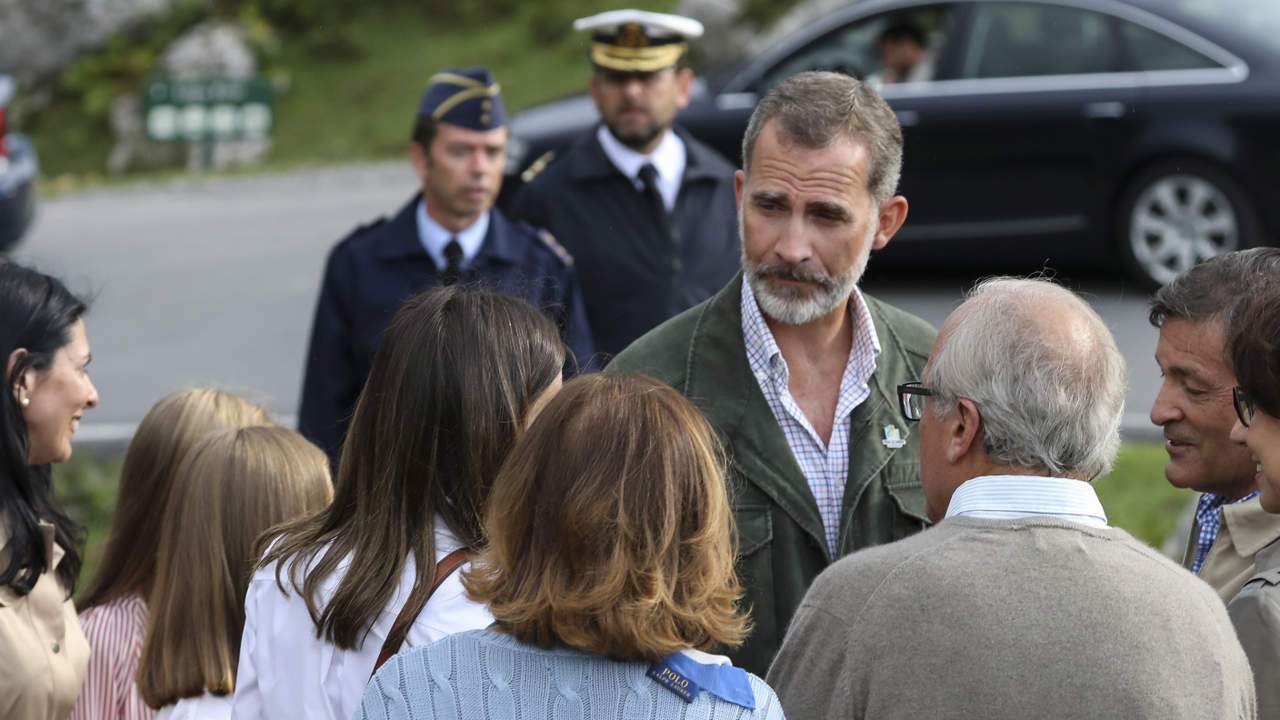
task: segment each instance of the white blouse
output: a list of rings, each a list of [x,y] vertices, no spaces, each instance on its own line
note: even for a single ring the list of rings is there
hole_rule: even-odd
[[[207,693],[201,696],[183,699],[174,704],[168,705],[160,709],[156,715],[156,720],[229,720],[232,716],[232,698],[228,696],[218,696]]]
[[[245,617],[232,715],[233,720],[347,720],[359,711],[361,698],[382,646],[413,585],[416,573],[410,556],[396,590],[387,606],[380,612],[359,650],[342,650],[319,638],[304,601],[294,592],[285,575],[287,594],[280,593],[274,566],[257,570],[246,594]],[[404,648],[428,644],[450,634],[487,627],[494,622],[486,607],[468,599],[459,576],[470,564],[465,564],[442,583],[408,632]],[[462,545],[438,516],[434,519],[437,563]],[[320,607],[330,600],[351,560],[346,558],[320,588]]]

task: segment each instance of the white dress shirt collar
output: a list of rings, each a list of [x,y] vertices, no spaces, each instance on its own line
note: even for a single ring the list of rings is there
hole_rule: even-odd
[[[1063,478],[1028,476],[984,476],[968,480],[955,491],[948,507],[945,517],[971,517],[987,519],[1014,519],[1038,516],[1049,516],[1093,527],[1108,528],[1107,516],[1092,485],[1083,481]]]
[[[667,211],[671,212],[674,208],[687,162],[687,151],[683,141],[673,130],[667,130],[664,136],[652,153],[642,154],[624,145],[613,136],[606,126],[602,125],[597,129],[597,138],[605,154],[620,172],[634,183],[639,191],[644,189],[638,176],[641,168],[646,164],[652,164],[658,174],[658,187]]]
[[[489,211],[484,213],[471,226],[457,233],[448,230],[431,218],[426,209],[426,199],[419,199],[416,212],[418,233],[423,247],[439,269],[444,270],[447,264],[444,253],[445,248],[451,239],[456,238],[463,250],[463,266],[468,266],[480,251],[490,223]]]

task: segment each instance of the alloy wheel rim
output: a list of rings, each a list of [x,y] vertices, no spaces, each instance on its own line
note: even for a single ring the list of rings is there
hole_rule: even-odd
[[[1141,269],[1156,282],[1163,285],[1200,262],[1240,248],[1240,229],[1236,211],[1226,194],[1218,186],[1199,176],[1181,174],[1164,177],[1148,186],[1139,196],[1131,214],[1129,240],[1133,255]]]

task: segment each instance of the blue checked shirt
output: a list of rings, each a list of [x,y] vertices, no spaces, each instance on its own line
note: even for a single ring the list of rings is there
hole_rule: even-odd
[[[855,289],[850,298],[849,309],[853,325],[852,347],[842,377],[830,442],[824,443],[790,393],[788,366],[758,306],[748,281],[744,276],[741,308],[744,338],[749,366],[785,437],[788,445],[808,482],[823,521],[828,547],[833,558],[837,555],[842,507],[849,466],[850,413],[870,396],[869,380],[876,368],[876,359],[882,349],[869,310],[859,290]]]
[[[1191,570],[1194,574],[1199,574],[1209,551],[1217,538],[1221,527],[1222,518],[1220,509],[1223,505],[1240,503],[1245,502],[1257,496],[1259,491],[1255,491],[1235,501],[1229,501],[1223,496],[1212,493],[1205,493],[1200,496],[1195,513],[1195,517],[1198,529],[1197,544]]]

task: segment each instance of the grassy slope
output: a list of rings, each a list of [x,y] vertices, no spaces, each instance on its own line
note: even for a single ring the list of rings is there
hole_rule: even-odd
[[[309,162],[332,162],[398,155],[405,151],[417,104],[429,77],[440,69],[480,64],[490,67],[501,85],[508,108],[513,111],[585,88],[588,72],[581,38],[572,37],[557,47],[539,48],[524,29],[524,15],[509,18],[481,31],[460,32],[453,28],[433,23],[411,8],[397,8],[362,18],[351,27],[351,37],[364,53],[360,58],[320,59],[297,45],[285,45],[280,60],[290,75],[291,87],[279,100],[271,163],[287,165]]]
[[[1173,528],[1190,498],[1190,492],[1173,489],[1163,478],[1164,452],[1160,446],[1144,444],[1125,445],[1113,474],[1094,483],[1112,523],[1128,530],[1140,539],[1158,548]],[[54,485],[60,500],[77,519],[88,526],[88,542],[85,567],[79,586],[83,588],[95,567],[108,531],[115,500],[119,461],[104,462],[79,456],[55,471]]]
[[[1158,549],[1174,528],[1193,495],[1192,491],[1176,489],[1166,481],[1163,471],[1167,456],[1162,446],[1154,444],[1129,444],[1124,447],[1112,474],[1093,483],[1112,523],[1126,529],[1136,537]]]
[[[272,76],[285,76],[287,88],[277,96],[273,148],[266,164],[268,169],[403,156],[419,99],[430,76],[440,69],[480,64],[490,67],[501,84],[508,109],[513,113],[534,104],[584,90],[589,73],[585,36],[569,32],[554,44],[538,40],[530,28],[540,23],[560,25],[554,13],[536,3],[525,3],[516,14],[478,27],[462,27],[433,20],[410,4],[377,6],[350,21],[347,35],[355,51],[334,54],[313,50],[298,38],[282,37],[279,53],[273,60]],[[50,107],[27,128],[33,135],[42,159],[43,191],[54,192],[104,180],[106,158],[112,142],[105,124],[91,122],[65,99]],[[583,0],[582,7],[603,10],[622,6],[626,0]],[[653,10],[669,9],[674,0],[655,3]],[[171,175],[174,171],[159,171],[150,176]]]

